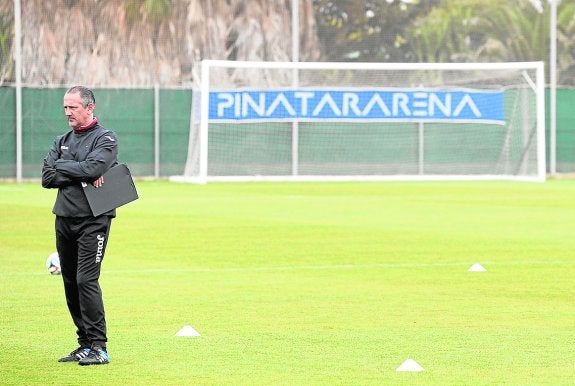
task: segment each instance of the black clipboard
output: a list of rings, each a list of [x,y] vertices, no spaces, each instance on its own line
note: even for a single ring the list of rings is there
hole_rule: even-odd
[[[90,183],[82,182],[82,186],[92,212],[95,217],[126,204],[139,198],[130,172],[126,164],[118,164],[110,169],[103,175],[104,179],[104,183],[101,187],[96,188]]]

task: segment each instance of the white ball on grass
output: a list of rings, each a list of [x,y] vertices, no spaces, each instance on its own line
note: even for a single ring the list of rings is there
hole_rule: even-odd
[[[54,252],[50,254],[46,260],[46,268],[48,269],[49,273],[53,275],[57,275],[61,274],[61,269],[59,256],[57,252]]]

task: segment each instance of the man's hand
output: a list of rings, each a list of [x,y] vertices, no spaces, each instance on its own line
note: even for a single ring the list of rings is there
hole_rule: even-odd
[[[95,188],[99,188],[100,187],[104,184],[104,180],[103,176],[100,176],[97,180],[93,181],[92,184]]]

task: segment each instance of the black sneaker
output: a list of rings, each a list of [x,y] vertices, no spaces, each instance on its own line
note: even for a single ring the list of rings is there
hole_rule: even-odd
[[[78,347],[78,348],[71,352],[70,354],[59,359],[58,362],[77,362],[84,358],[89,354],[91,350],[90,347]]]
[[[106,350],[100,346],[95,345],[91,347],[91,348],[87,356],[80,359],[78,363],[83,366],[88,365],[96,365],[105,364],[109,363],[109,358],[108,354]]]

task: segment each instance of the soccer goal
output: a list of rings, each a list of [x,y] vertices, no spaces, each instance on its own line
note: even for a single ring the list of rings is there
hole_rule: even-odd
[[[201,89],[197,91],[192,114],[188,154],[184,174],[171,180],[204,183],[210,181],[263,181],[436,180],[511,180],[544,181],[546,176],[544,120],[544,75],[542,62],[502,63],[376,63],[246,62],[205,60],[201,68]]]

